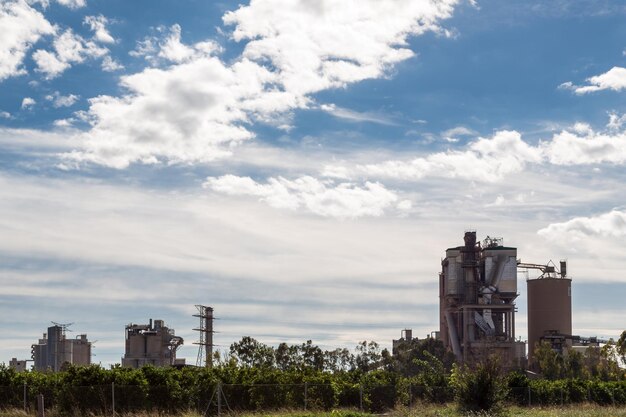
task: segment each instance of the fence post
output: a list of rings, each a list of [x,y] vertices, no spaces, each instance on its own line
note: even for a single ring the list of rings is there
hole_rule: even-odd
[[[222,395],[221,382],[218,382],[217,389],[217,409],[218,407],[217,413],[218,411],[218,417],[221,417],[221,406]]]
[[[308,392],[308,382],[305,382],[304,385],[304,408],[305,412],[307,410]]]
[[[45,407],[43,394],[38,394],[37,399],[37,417],[45,417],[45,411],[44,407]]]
[[[114,416],[116,415],[115,406],[115,387],[114,380],[111,385],[111,390],[112,408],[112,415]]]
[[[528,406],[531,406],[532,405],[531,400],[531,387],[529,386],[527,387],[528,399]]]
[[[27,412],[27,384],[28,383],[24,382],[23,389],[23,404],[24,412]]]
[[[360,408],[361,413],[363,410],[363,386],[364,385],[360,384],[359,396]]]

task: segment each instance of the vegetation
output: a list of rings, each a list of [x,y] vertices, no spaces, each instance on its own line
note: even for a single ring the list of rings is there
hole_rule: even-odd
[[[511,410],[526,410],[529,405],[567,407],[572,404],[594,403],[606,407],[626,406],[626,382],[623,369],[616,365],[624,358],[623,336],[619,342],[606,348],[593,350],[586,355],[563,357],[540,345],[536,353],[544,378],[531,380],[522,372],[502,373],[495,361],[490,360],[472,367],[457,367],[439,341],[429,338],[400,345],[393,356],[373,342],[361,342],[353,352],[343,349],[324,351],[310,341],[297,345],[282,344],[275,349],[246,336],[231,346],[229,354],[215,359],[215,366],[211,369],[189,367],[181,369],[145,367],[137,370],[118,367],[106,370],[97,366],[81,367],[68,366],[60,373],[32,372],[17,373],[11,369],[0,367],[0,409],[23,409],[25,397],[27,409],[34,410],[36,394],[44,394],[47,409],[54,411],[54,415],[111,415],[114,407],[117,414],[134,413],[147,417],[150,413],[174,414],[189,411],[214,415],[217,410],[217,398],[222,399],[222,410],[240,413],[290,409],[321,412],[339,409],[361,410],[374,413],[392,410],[409,415],[416,408],[437,410],[435,415],[456,415],[468,412],[497,412],[507,405],[517,405]],[[457,405],[449,406],[454,399]]]
[[[502,373],[498,362],[496,358],[489,358],[483,362],[479,363],[472,369],[467,366],[457,367],[456,365],[451,376],[451,380],[458,406],[461,412],[497,412],[501,411],[508,392],[504,377]]]

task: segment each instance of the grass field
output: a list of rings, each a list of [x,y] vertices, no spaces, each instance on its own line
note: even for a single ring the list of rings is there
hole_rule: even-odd
[[[581,404],[576,406],[558,407],[510,407],[498,414],[464,414],[459,412],[454,405],[441,405],[426,404],[418,405],[410,409],[406,408],[393,410],[381,415],[377,415],[347,410],[336,410],[329,412],[295,412],[283,411],[233,414],[225,415],[224,417],[358,417],[384,416],[389,417],[461,417],[465,416],[486,417],[492,416],[513,417],[626,417],[626,407],[605,407],[589,404]],[[142,412],[144,413],[118,414],[117,417],[203,417],[199,414],[194,412],[182,413],[175,416],[163,414]],[[36,414],[27,414],[20,410],[6,410],[0,412],[0,417],[32,417]],[[46,417],[59,417],[55,412],[46,412]],[[93,417],[81,415],[79,417]]]

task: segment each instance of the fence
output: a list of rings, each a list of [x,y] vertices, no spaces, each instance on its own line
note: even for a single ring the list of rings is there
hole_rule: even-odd
[[[235,384],[207,383],[184,389],[175,383],[165,386],[131,385],[112,385],[75,386],[61,385],[45,388],[34,385],[0,387],[0,408],[22,408],[26,411],[35,410],[37,394],[43,394],[46,408],[52,408],[69,413],[112,415],[117,413],[137,411],[157,411],[174,412],[186,410],[195,410],[204,415],[218,415],[230,411],[270,410],[274,409],[327,410],[338,407],[359,409],[363,411],[380,412],[401,405],[411,408],[418,402],[446,403],[453,400],[454,394],[451,387],[432,387],[410,384],[385,385],[341,383],[323,384],[304,383],[300,384]],[[595,382],[564,381],[559,385],[535,381],[532,386],[509,388],[508,399],[510,403],[529,406],[562,405],[589,402],[605,405],[626,405],[626,384],[616,383],[593,384]]]

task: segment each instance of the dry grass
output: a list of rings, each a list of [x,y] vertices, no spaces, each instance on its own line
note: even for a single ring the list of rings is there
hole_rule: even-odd
[[[618,407],[600,406],[593,404],[583,404],[559,407],[522,407],[514,406],[506,408],[503,412],[496,414],[483,413],[479,414],[466,414],[460,413],[454,404],[442,405],[424,404],[422,405],[417,405],[411,409],[398,409],[388,414],[389,417],[462,417],[466,416],[483,417],[497,416],[508,417],[626,417],[626,407]]]

